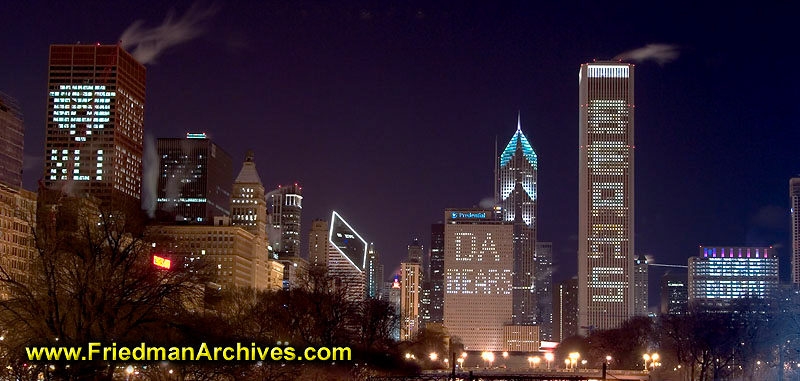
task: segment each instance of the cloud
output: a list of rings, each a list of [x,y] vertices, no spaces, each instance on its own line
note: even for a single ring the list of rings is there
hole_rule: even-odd
[[[649,44],[645,46],[637,49],[624,52],[616,56],[615,59],[626,61],[630,61],[642,63],[648,61],[654,61],[662,66],[668,63],[675,61],[680,55],[680,47],[672,44]]]
[[[122,47],[130,52],[136,60],[143,64],[153,63],[157,57],[169,48],[191,40],[201,35],[204,31],[201,24],[218,10],[215,6],[203,6],[198,3],[194,3],[181,18],[176,18],[173,11],[169,12],[161,25],[151,28],[145,28],[143,20],[137,20],[126,29],[120,37]]]
[[[479,207],[485,209],[491,209],[493,208],[495,204],[494,199],[493,197],[486,197],[482,199],[481,199],[479,203]]]

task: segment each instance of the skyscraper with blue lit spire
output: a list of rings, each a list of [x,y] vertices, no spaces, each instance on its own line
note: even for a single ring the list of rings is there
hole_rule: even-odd
[[[497,159],[495,189],[495,203],[501,208],[503,220],[514,223],[514,249],[513,306],[512,324],[539,324],[546,323],[537,318],[537,303],[534,274],[535,266],[537,191],[537,181],[538,159],[535,151],[521,129],[521,118],[518,117],[517,129],[511,139]]]

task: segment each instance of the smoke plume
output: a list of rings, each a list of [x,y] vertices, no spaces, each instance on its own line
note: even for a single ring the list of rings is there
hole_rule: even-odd
[[[169,12],[161,25],[151,28],[144,27],[144,20],[137,20],[124,31],[120,38],[122,47],[131,53],[136,60],[143,64],[153,63],[157,57],[169,48],[191,40],[201,35],[204,31],[201,25],[203,21],[216,13],[217,8],[213,6],[203,6],[198,3],[194,3],[181,18],[176,18],[173,11]]]
[[[645,46],[637,49],[624,52],[616,56],[615,59],[619,59],[625,61],[641,62],[654,61],[662,66],[668,63],[675,61],[680,55],[680,46],[669,44],[649,44]]]

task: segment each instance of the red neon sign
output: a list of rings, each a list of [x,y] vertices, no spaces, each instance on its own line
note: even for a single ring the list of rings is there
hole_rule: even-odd
[[[169,259],[157,256],[154,255],[153,260],[153,264],[158,267],[164,268],[165,269],[169,269],[171,266],[171,260]]]

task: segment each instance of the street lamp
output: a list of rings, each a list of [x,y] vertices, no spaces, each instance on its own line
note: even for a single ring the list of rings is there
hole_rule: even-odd
[[[552,352],[548,352],[546,353],[545,354],[545,359],[547,363],[547,369],[550,369],[550,363],[553,361],[554,357],[553,353]]]
[[[491,368],[493,363],[495,359],[493,352],[489,352],[488,355],[488,359],[490,368]]]
[[[647,368],[647,363],[650,359],[650,355],[646,353],[643,355],[644,363],[644,369],[646,372]]]
[[[531,360],[535,368],[539,368],[538,367],[539,362],[540,364],[541,358],[537,356],[538,357],[533,357],[533,359]]]
[[[436,361],[438,358],[438,354],[434,352],[431,352],[429,355],[430,360],[432,361]]]
[[[460,368],[463,368],[464,358],[458,358],[457,361],[458,363]]]
[[[128,365],[125,370],[125,371],[127,374],[126,379],[129,380],[131,376],[131,375],[134,371],[134,369],[132,365]]]
[[[581,364],[583,365],[584,369],[586,369],[587,360],[583,359],[585,360],[581,360]]]
[[[460,357],[465,359],[466,357],[467,359],[467,352],[462,352],[461,356]]]
[[[571,362],[572,364],[574,369],[577,369],[577,362],[580,357],[580,354],[577,352],[573,352],[569,354],[570,363]]]
[[[567,358],[563,361],[565,361],[565,369],[569,369],[570,364],[571,362],[569,358]]]

